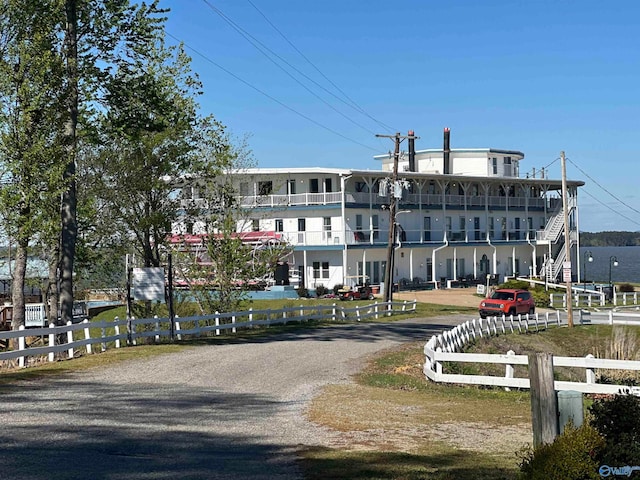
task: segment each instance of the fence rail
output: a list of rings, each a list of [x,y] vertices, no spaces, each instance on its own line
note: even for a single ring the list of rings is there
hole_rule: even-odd
[[[170,338],[172,330],[169,318],[120,319],[117,317],[112,321],[91,322],[86,319],[80,323],[68,323],[64,327],[51,324],[47,327],[21,329],[13,331],[0,332],[0,343],[18,342],[18,349],[0,351],[0,362],[17,359],[20,367],[29,366],[28,358],[48,357],[49,362],[55,361],[55,354],[63,354],[68,358],[73,358],[79,349],[84,348],[87,354],[93,353],[93,345],[100,344],[100,349],[104,352],[111,343],[118,349],[124,344],[135,345],[140,338],[154,338],[157,342],[164,338]],[[415,311],[417,303],[415,300],[410,302],[377,302],[370,304],[352,306],[352,302],[348,303],[349,307],[334,304],[292,307],[274,310],[254,310],[175,318],[173,332],[177,340],[182,340],[185,336],[220,335],[224,331],[237,333],[238,329],[243,329],[294,322],[304,322],[312,320],[357,321]],[[28,346],[27,339],[42,338],[42,346]],[[67,342],[61,343],[59,338],[64,338]]]
[[[530,388],[529,378],[514,376],[515,365],[528,365],[528,355],[517,355],[512,351],[502,354],[459,353],[463,347],[478,338],[495,336],[500,334],[543,330],[552,325],[561,326],[567,323],[559,311],[539,317],[539,314],[522,316],[498,317],[468,321],[429,339],[424,348],[425,360],[423,371],[427,378],[436,382],[496,386],[508,388]],[[586,393],[599,393],[614,394],[624,392],[640,395],[640,387],[628,385],[597,384],[596,369],[631,370],[640,371],[640,361],[601,359],[588,355],[584,358],[553,356],[553,367],[572,367],[585,369],[585,382],[555,381],[555,390],[574,390]],[[443,362],[456,362],[506,365],[504,377],[492,375],[479,375],[444,373]],[[620,324],[640,326],[640,314],[630,314],[610,311],[605,313],[580,312],[580,323],[585,324]]]
[[[604,307],[607,303],[607,294],[598,292],[589,292],[587,293],[574,293],[572,296],[572,305],[576,307]],[[640,305],[638,292],[614,292],[611,298],[611,302],[613,306],[636,306]],[[549,306],[553,308],[566,308],[566,293],[560,294],[550,294]]]

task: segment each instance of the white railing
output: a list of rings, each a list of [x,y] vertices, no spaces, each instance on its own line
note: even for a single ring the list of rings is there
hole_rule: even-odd
[[[157,343],[162,337],[169,338],[171,334],[171,326],[169,318],[123,319],[116,318],[112,321],[70,323],[57,327],[51,324],[47,327],[0,332],[0,344],[18,341],[18,348],[13,350],[0,351],[0,362],[17,359],[20,367],[28,366],[28,358],[37,358],[47,356],[50,362],[55,361],[55,354],[60,353],[69,358],[73,358],[78,349],[84,348],[87,354],[92,354],[92,345],[100,344],[103,353],[111,343],[118,349],[123,344],[135,345],[139,338],[154,338]],[[239,329],[296,322],[304,322],[312,320],[329,321],[363,320],[416,311],[416,300],[409,302],[378,302],[362,305],[344,304],[349,306],[335,305],[320,305],[292,307],[275,310],[252,310],[197,316],[176,318],[173,331],[176,339],[180,340],[187,335],[220,335],[224,331],[234,333]],[[42,337],[42,346],[27,346],[27,338]],[[64,337],[67,343],[56,343],[56,338]]]
[[[435,382],[497,386],[508,388],[529,388],[529,378],[515,377],[515,365],[528,365],[528,355],[517,355],[512,351],[502,354],[459,353],[460,349],[476,338],[488,337],[515,331],[522,332],[545,329],[552,325],[560,326],[565,323],[558,311],[553,314],[546,313],[541,320],[538,314],[532,316],[504,317],[495,317],[484,320],[475,320],[469,321],[439,335],[431,337],[424,347],[425,361],[423,371],[426,377]],[[612,394],[624,392],[640,394],[640,388],[627,385],[598,384],[595,369],[640,370],[640,361],[600,359],[588,355],[584,358],[553,356],[553,367],[573,367],[585,369],[585,382],[555,381],[555,390],[574,390],[586,393],[603,393]],[[454,362],[496,364],[505,365],[505,377],[491,375],[477,375],[444,373],[443,362]],[[640,315],[633,315],[610,312],[600,316],[593,313],[581,319],[581,323],[633,324],[640,326]]]
[[[597,292],[599,293],[574,293],[572,296],[572,305],[578,307],[593,307],[598,306],[602,307],[606,305],[606,294]],[[613,306],[621,307],[626,306],[640,306],[638,292],[621,292],[613,294],[612,301]],[[555,308],[566,308],[566,294],[550,294],[549,306]]]

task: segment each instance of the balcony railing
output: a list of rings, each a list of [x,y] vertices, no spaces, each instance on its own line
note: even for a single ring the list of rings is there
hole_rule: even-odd
[[[314,205],[341,204],[342,192],[327,192],[325,193],[305,193],[286,195],[264,195],[242,196],[238,197],[241,206],[246,208],[265,207],[284,207],[296,205]],[[459,209],[465,206],[476,208],[485,206],[488,200],[488,207],[501,209],[512,208],[524,208],[527,204],[530,208],[541,209],[545,207],[546,198],[537,198],[491,196],[487,199],[483,196],[469,196],[465,199],[464,195],[444,195],[444,201],[447,206]],[[361,204],[377,206],[389,204],[389,197],[379,195],[375,193],[351,192],[346,192],[344,201],[348,204]],[[407,194],[399,202],[400,204],[421,205],[425,208],[437,206],[442,206],[443,198],[442,194]],[[206,208],[207,201],[202,198],[180,200],[183,208],[193,207]],[[548,209],[554,208],[556,199],[548,199]]]
[[[388,230],[361,230],[355,231],[349,230],[344,234],[340,231],[314,231],[282,232],[278,233],[291,245],[300,246],[359,245],[386,245],[388,241]],[[396,242],[402,244],[427,244],[431,243],[440,244],[444,241],[444,229],[433,229],[429,231],[417,230],[405,230],[397,232]],[[470,229],[466,231],[448,231],[446,240],[451,243],[465,243],[486,242],[487,234],[486,229]],[[527,230],[505,232],[497,231],[489,236],[492,243],[520,241],[524,242],[527,238]],[[536,237],[533,230],[529,235],[531,240]]]

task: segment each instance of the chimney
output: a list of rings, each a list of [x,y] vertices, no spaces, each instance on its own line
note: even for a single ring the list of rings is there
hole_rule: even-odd
[[[409,172],[416,172],[415,157],[415,144],[414,131],[409,129],[408,134],[409,138],[408,139],[408,148]]]
[[[451,174],[450,159],[450,129],[445,127],[444,130],[444,136],[443,159],[443,174]]]

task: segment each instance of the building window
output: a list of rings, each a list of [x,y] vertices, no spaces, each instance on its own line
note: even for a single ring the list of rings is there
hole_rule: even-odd
[[[324,181],[325,192],[332,192],[332,179],[330,178],[325,178]]]
[[[498,166],[497,159],[498,158],[494,157],[492,159],[492,173],[493,175],[497,175],[498,173]]]
[[[362,223],[363,218],[361,214],[356,214],[356,231],[362,231],[363,224]]]
[[[511,157],[504,157],[504,175],[507,176],[512,176],[512,168]]]
[[[273,185],[271,181],[260,181],[262,182],[258,182],[258,194],[262,196],[270,195],[273,191]]]
[[[330,239],[331,237],[331,229],[332,231],[331,224],[331,217],[323,217],[323,230],[325,234],[325,238]]]
[[[319,182],[317,178],[311,178],[310,181],[309,187],[310,189],[309,193],[319,193]]]
[[[373,214],[371,218],[371,226],[373,233],[373,239],[376,240],[379,238],[379,217],[377,214]]]
[[[329,279],[329,262],[313,262],[313,279]]]
[[[241,182],[240,185],[239,192],[241,196],[248,196],[249,194],[249,186],[248,182]]]
[[[282,232],[284,231],[283,226],[283,219],[275,219],[275,231],[278,232]]]
[[[288,180],[287,185],[287,191],[288,195],[292,195],[296,194],[296,181],[294,180]]]
[[[260,228],[259,219],[252,219],[252,231],[256,232],[259,231]]]
[[[427,217],[424,217],[423,229],[424,241],[431,241],[431,217],[425,216]]]

